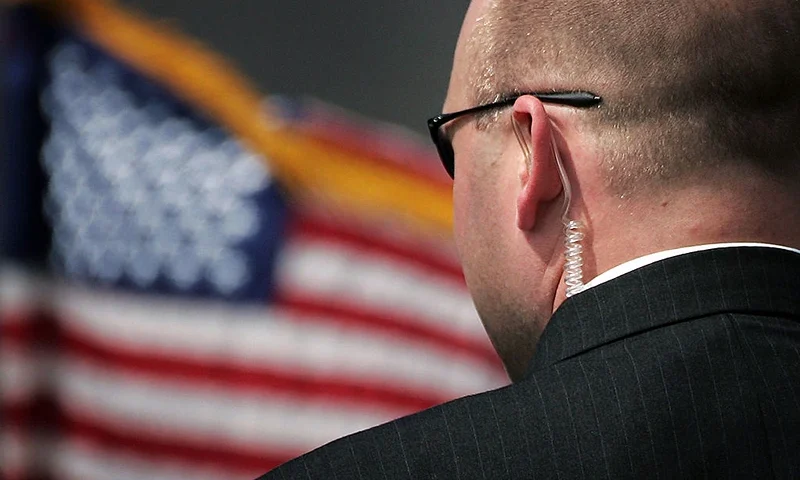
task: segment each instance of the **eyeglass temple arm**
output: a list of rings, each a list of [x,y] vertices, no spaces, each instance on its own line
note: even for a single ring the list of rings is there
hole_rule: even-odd
[[[582,108],[594,106],[602,102],[602,98],[599,96],[590,92],[580,91],[574,92],[533,93],[530,94],[543,102],[557,104],[567,105]],[[523,93],[519,96],[527,95]]]

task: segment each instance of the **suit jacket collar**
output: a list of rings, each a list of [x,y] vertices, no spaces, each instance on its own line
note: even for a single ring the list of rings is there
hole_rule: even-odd
[[[590,289],[565,301],[553,315],[544,331],[532,360],[530,373],[586,351],[647,330],[700,317],[721,313],[763,313],[793,317],[800,322],[800,255],[779,249],[749,247],[719,249],[690,253],[650,264]]]

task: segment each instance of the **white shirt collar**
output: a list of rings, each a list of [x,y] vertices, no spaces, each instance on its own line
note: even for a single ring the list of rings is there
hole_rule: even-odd
[[[634,259],[612,268],[599,275],[584,285],[583,291],[601,284],[642,267],[652,263],[672,257],[689,253],[720,248],[743,247],[755,247],[772,248],[784,250],[795,253],[800,254],[800,250],[794,248],[778,245],[759,243],[752,243],[739,242],[735,243],[724,243],[710,244],[686,247],[659,252],[651,254]]]

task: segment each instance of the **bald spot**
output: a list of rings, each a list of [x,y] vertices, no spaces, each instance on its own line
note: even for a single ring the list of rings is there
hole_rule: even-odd
[[[630,193],[639,185],[664,184],[693,175],[703,175],[728,162],[751,166],[782,178],[800,179],[800,136],[796,133],[800,120],[800,10],[798,1],[696,0],[545,0],[541,1],[495,0],[488,6],[465,45],[475,104],[485,103],[518,91],[587,90],[603,96],[603,105],[582,115],[587,130],[594,138],[611,188]]]

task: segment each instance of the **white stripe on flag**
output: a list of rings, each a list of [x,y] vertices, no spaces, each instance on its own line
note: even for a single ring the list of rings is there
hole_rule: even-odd
[[[5,344],[0,352],[0,403],[5,405],[22,402],[32,397],[38,387],[42,385],[46,374],[46,363],[41,354],[37,355],[29,350]]]
[[[451,398],[474,393],[502,385],[506,380],[495,366],[478,359],[415,343],[380,332],[329,326],[323,321],[313,323],[293,321],[292,316],[264,307],[240,307],[196,301],[177,301],[159,297],[88,291],[77,288],[65,288],[61,292],[58,311],[65,313],[64,327],[67,331],[96,338],[109,345],[193,360],[213,361],[244,368],[274,367],[301,375],[312,375],[319,378],[334,374],[377,385],[395,385],[404,389],[418,389]]]
[[[22,475],[29,472],[25,472],[29,458],[31,445],[27,438],[22,436],[18,430],[9,428],[0,429],[0,478],[10,479],[19,478],[26,478]]]
[[[430,326],[438,327],[454,334],[485,339],[485,333],[466,289],[463,285],[450,278],[433,274],[427,270],[377,254],[323,240],[297,239],[288,244],[281,253],[277,276],[282,289],[301,291],[329,301],[335,304],[345,300],[378,310],[401,314]]]
[[[113,370],[85,364],[78,359],[66,358],[58,371],[58,389],[59,397],[70,417],[87,418],[109,425],[116,430],[134,434],[153,435],[167,439],[196,439],[207,445],[230,445],[244,450],[279,451],[305,451],[337,438],[384,422],[394,417],[393,412],[375,410],[354,405],[349,407],[333,403],[250,393],[234,393],[211,384],[202,386],[174,381],[162,381],[132,377]]]
[[[5,312],[27,312],[33,307],[41,306],[42,299],[47,299],[46,295],[49,283],[39,276],[31,273],[25,269],[8,264],[0,263],[0,313]],[[4,321],[4,316],[0,314],[0,321]]]
[[[64,478],[78,480],[181,480],[185,479],[202,480],[217,480],[243,478],[253,478],[243,475],[238,477],[229,471],[215,471],[211,469],[174,462],[168,462],[142,458],[121,452],[102,449],[73,440],[62,441],[54,456],[55,471],[59,473],[58,478]]]

